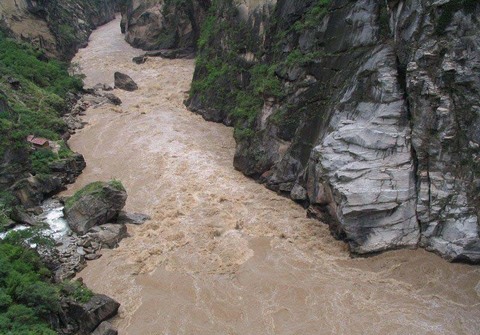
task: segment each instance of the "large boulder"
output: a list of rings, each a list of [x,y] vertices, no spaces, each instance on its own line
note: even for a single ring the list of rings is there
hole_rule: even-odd
[[[65,210],[64,208],[65,217],[71,229],[78,234],[82,235],[88,232],[92,227],[104,224],[117,217],[121,209],[126,205],[127,194],[122,184],[117,181],[112,181],[108,182],[95,182],[88,185],[83,188],[65,202]]]
[[[111,298],[105,295],[97,294],[92,297],[87,303],[69,302],[67,309],[67,318],[77,325],[79,329],[78,334],[85,335],[90,334],[104,321],[116,315],[120,304]]]
[[[114,75],[114,82],[115,88],[116,88],[128,91],[134,91],[138,89],[138,87],[131,77],[125,74],[119,72],[115,72]]]

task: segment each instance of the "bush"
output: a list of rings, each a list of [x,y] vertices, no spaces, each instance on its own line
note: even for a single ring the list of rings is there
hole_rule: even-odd
[[[49,317],[60,310],[60,299],[58,287],[48,282],[49,271],[45,268],[36,252],[22,245],[19,241],[15,241],[11,238],[0,241],[0,334],[55,334],[48,323]]]

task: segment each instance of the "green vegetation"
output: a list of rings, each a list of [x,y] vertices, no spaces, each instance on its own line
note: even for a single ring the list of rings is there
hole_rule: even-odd
[[[238,20],[236,9],[231,1],[214,1],[206,19],[203,24],[198,42],[197,71],[195,78],[192,84],[191,95],[197,97],[204,103],[217,110],[222,111],[234,121],[236,138],[247,138],[254,134],[253,130],[256,117],[261,110],[265,99],[270,98],[280,99],[284,96],[281,81],[275,73],[276,65],[270,66],[263,62],[255,64],[244,60],[240,55],[244,54],[246,50],[257,50],[256,59],[261,53],[256,44],[258,38],[247,23]],[[218,45],[220,40],[228,45],[223,46],[222,50],[218,50]]]
[[[272,26],[265,28],[272,30],[271,51],[267,56],[262,48],[261,43],[252,28],[247,26],[245,22],[238,20],[235,5],[230,1],[217,1],[213,2],[211,9],[203,24],[198,43],[197,71],[192,86],[191,95],[215,110],[221,111],[231,119],[235,126],[235,139],[240,140],[249,140],[254,136],[257,117],[266,99],[283,100],[288,93],[277,73],[284,73],[294,67],[300,67],[325,55],[321,50],[305,50],[295,49],[287,54],[282,46],[290,35],[299,35],[318,27],[320,22],[327,13],[331,0],[316,0],[296,22],[288,27],[282,28],[278,22],[271,22]],[[277,124],[288,129],[287,133],[293,133],[300,120],[300,111],[295,110],[283,110],[275,115]],[[240,56],[247,51],[253,52],[256,63],[243,60]],[[217,47],[222,44],[221,50]]]
[[[76,202],[82,197],[87,194],[90,194],[94,196],[102,196],[103,192],[104,182],[97,181],[89,184],[79,190],[72,196],[65,201],[65,208],[71,208],[74,204]],[[108,182],[108,185],[118,190],[122,191],[126,190],[120,180],[113,179]]]
[[[60,140],[60,134],[66,131],[66,125],[60,117],[64,109],[66,93],[73,91],[78,91],[82,86],[82,81],[77,77],[68,76],[67,65],[54,60],[46,61],[39,60],[42,54],[28,46],[6,38],[0,35],[0,72],[5,75],[0,78],[0,91],[11,107],[9,111],[0,114],[0,131],[3,135],[0,141],[0,156],[10,147],[23,147],[27,145],[25,138],[30,134],[54,140]],[[8,76],[19,81],[19,89],[14,89],[7,81]]]
[[[29,171],[35,174],[45,174],[50,173],[49,165],[52,161],[70,156],[71,152],[63,141],[60,141],[62,134],[66,132],[67,128],[61,117],[66,105],[67,93],[80,90],[82,86],[81,78],[69,76],[67,69],[67,64],[52,60],[45,60],[45,56],[40,52],[27,45],[7,38],[0,34],[0,86],[0,98],[2,105],[0,115],[0,158],[7,152],[19,157],[25,157],[24,161],[17,161],[3,168],[14,173],[20,171]],[[59,141],[60,148],[58,154],[48,149],[28,150],[31,145],[26,142],[27,135],[33,135],[37,137],[44,137],[52,141]],[[0,228],[7,222],[10,209],[11,197],[7,192],[0,192]]]
[[[78,281],[66,281],[60,284],[60,292],[64,295],[69,296],[77,302],[82,303],[87,303],[94,295],[94,293],[80,282]]]
[[[303,19],[297,20],[293,26],[293,30],[297,32],[303,32],[303,31],[317,27],[321,19],[326,15],[328,11],[328,7],[332,0],[317,0],[314,4],[306,13]]]
[[[67,24],[60,24],[58,27],[58,32],[60,39],[62,39],[66,45],[74,45],[77,39],[74,28],[71,26]]]
[[[94,294],[80,283],[67,281],[60,284],[51,283],[51,272],[45,267],[36,251],[25,244],[25,240],[38,245],[51,246],[54,242],[41,234],[41,230],[28,230],[10,232],[5,239],[0,240],[0,333],[7,335],[45,335],[56,334],[50,322],[61,312],[60,297],[67,297],[81,303],[87,303]]]
[[[56,314],[60,309],[60,298],[58,289],[49,282],[50,272],[42,263],[36,252],[24,246],[21,238],[12,232],[4,240],[0,241],[0,334],[55,334],[48,322],[50,316]]]
[[[0,232],[1,232],[5,231],[10,220],[9,218],[13,205],[14,198],[13,197],[10,193],[3,191],[1,192],[0,193]]]

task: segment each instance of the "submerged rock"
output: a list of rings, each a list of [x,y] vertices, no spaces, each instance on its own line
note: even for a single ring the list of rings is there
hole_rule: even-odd
[[[142,224],[146,221],[151,219],[151,217],[145,214],[139,213],[131,213],[123,211],[121,211],[117,219],[116,223],[127,224],[141,225]]]
[[[116,88],[128,91],[134,91],[138,89],[138,87],[131,77],[125,74],[119,72],[115,72],[114,74],[115,88]]]
[[[95,182],[86,186],[66,201],[64,211],[66,219],[71,229],[78,234],[84,235],[91,228],[97,225],[105,224],[117,217],[120,211],[125,205],[127,194],[121,183],[114,181],[107,182]]]

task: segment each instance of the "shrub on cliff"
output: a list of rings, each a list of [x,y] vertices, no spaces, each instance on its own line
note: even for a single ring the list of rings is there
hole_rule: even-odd
[[[5,240],[0,240],[0,334],[42,334],[46,335],[55,334],[49,324],[50,317],[60,311],[60,297],[59,292],[55,285],[49,282],[50,272],[42,263],[37,253],[23,244],[20,234],[11,233]]]

